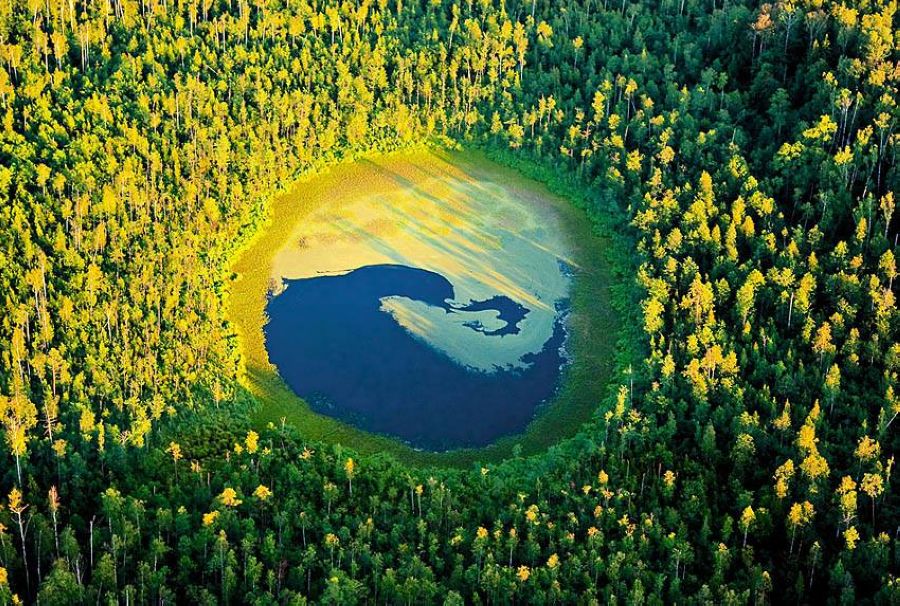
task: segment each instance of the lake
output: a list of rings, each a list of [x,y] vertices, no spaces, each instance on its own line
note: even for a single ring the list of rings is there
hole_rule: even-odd
[[[603,244],[593,238],[587,216],[537,183],[474,152],[414,151],[357,158],[300,181],[273,202],[271,219],[236,257],[227,313],[241,352],[242,382],[260,404],[253,417],[257,425],[291,423],[309,440],[344,444],[362,452],[391,452],[406,460],[435,463],[494,460],[510,455],[515,444],[532,453],[575,431],[604,395],[616,329],[610,306]]]
[[[384,307],[385,297],[402,297],[428,305],[447,315],[476,316],[488,311],[502,326],[489,330],[477,317],[464,326],[483,339],[500,340],[514,338],[529,310],[503,295],[457,307],[447,303],[455,298],[453,285],[443,276],[429,271],[398,265],[366,266],[342,275],[288,281],[284,290],[270,301],[267,309],[270,319],[264,330],[270,358],[290,387],[305,398],[315,411],[336,417],[363,429],[396,437],[416,447],[432,450],[488,445],[499,437],[520,432],[534,416],[536,407],[554,394],[565,359],[561,350],[565,338],[563,305],[551,336],[538,353],[524,354],[521,367],[486,370],[465,366],[403,327]]]

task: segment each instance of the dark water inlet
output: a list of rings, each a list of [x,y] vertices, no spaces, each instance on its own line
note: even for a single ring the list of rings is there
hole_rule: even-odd
[[[538,406],[554,394],[565,360],[562,349],[566,334],[559,315],[551,337],[540,352],[523,357],[529,367],[488,373],[464,367],[408,332],[380,307],[383,296],[402,296],[442,308],[447,312],[495,310],[506,325],[489,332],[477,322],[466,326],[493,339],[515,334],[528,309],[502,295],[454,308],[447,302],[454,299],[454,286],[441,275],[425,270],[397,265],[366,266],[346,274],[286,281],[286,290],[268,302],[269,321],[265,328],[268,356],[288,385],[317,411],[369,431],[396,437],[416,447],[435,451],[488,445],[501,437],[521,432],[533,417]]]

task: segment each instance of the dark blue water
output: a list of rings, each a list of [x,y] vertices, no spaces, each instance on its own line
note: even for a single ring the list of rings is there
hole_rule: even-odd
[[[484,301],[476,301],[464,306],[452,308],[444,304],[437,305],[449,310],[455,309],[472,312],[490,310],[498,311],[500,320],[506,322],[504,326],[492,331],[486,330],[478,320],[464,325],[488,336],[502,336],[508,334],[516,334],[520,332],[518,324],[528,314],[528,309],[503,295],[498,295]]]
[[[524,357],[529,368],[488,373],[466,368],[410,334],[387,313],[380,310],[382,296],[403,296],[445,309],[448,314],[456,311],[445,301],[454,299],[453,285],[437,273],[403,266],[381,265],[361,268],[347,274],[286,281],[287,289],[268,303],[269,322],[265,327],[268,355],[288,385],[317,411],[369,431],[396,437],[416,447],[437,451],[460,447],[487,445],[503,436],[521,432],[533,417],[537,406],[554,394],[564,360],[561,349],[566,335],[561,321],[557,321],[554,332],[540,353]],[[475,323],[469,326],[491,339],[519,332],[518,324],[529,311],[505,296],[498,296],[460,308],[470,311],[495,309],[507,325],[492,332]]]

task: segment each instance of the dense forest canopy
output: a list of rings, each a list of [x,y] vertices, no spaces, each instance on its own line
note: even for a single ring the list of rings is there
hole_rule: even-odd
[[[899,602],[900,499],[891,481],[900,411],[898,315],[895,299],[899,27],[896,0],[754,2],[750,0],[376,0],[141,0],[6,1],[0,4],[0,338],[0,602],[82,603],[529,602]],[[425,143],[484,147],[567,188],[603,230],[614,230],[636,260],[634,318],[641,364],[621,366],[621,381],[578,435],[543,454],[467,470],[421,469],[340,446],[306,442],[302,427],[251,428],[234,333],[222,315],[235,250],[263,225],[271,197],[298,176],[358,154]]]

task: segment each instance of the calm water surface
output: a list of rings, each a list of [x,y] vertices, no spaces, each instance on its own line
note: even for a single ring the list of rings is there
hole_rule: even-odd
[[[399,265],[374,265],[360,268],[346,274],[285,281],[286,289],[270,299],[266,310],[270,320],[264,329],[269,357],[291,389],[306,399],[314,410],[340,419],[365,430],[396,437],[418,448],[437,451],[460,447],[488,445],[503,436],[521,432],[534,416],[538,406],[554,395],[565,360],[563,351],[565,306],[560,307],[553,333],[540,352],[524,356],[528,368],[485,372],[465,367],[411,334],[380,308],[382,297],[403,296],[453,313],[495,310],[505,325],[489,330],[476,321],[465,325],[471,330],[482,332],[485,338],[498,339],[517,334],[528,309],[502,295],[456,307],[447,303],[455,298],[452,283],[437,273]]]

